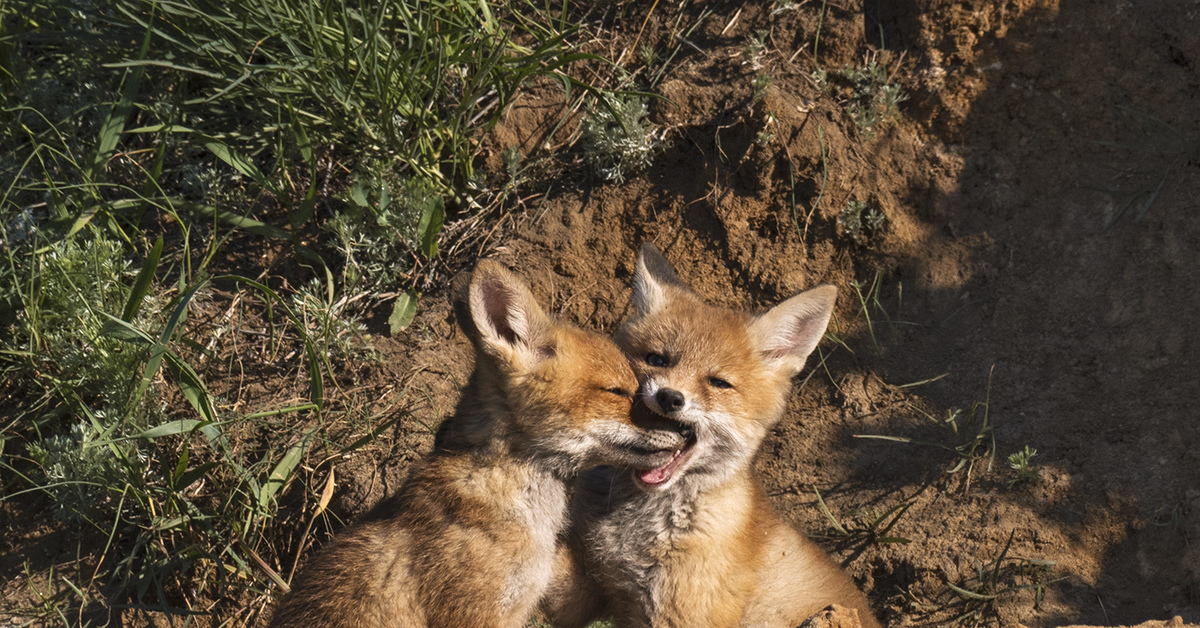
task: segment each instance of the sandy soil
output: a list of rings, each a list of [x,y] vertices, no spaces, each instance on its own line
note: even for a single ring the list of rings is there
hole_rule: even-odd
[[[810,2],[788,11],[769,3],[700,4],[682,8],[683,25],[712,10],[684,47],[659,84],[651,118],[667,130],[668,145],[650,170],[622,185],[590,185],[552,197],[541,215],[496,253],[569,319],[610,330],[627,314],[627,283],[637,245],[654,240],[699,293],[719,304],[762,308],[821,281],[840,286],[837,333],[845,345],[825,344],[826,363],[797,384],[789,413],[761,451],[757,467],[781,511],[808,533],[826,538],[892,625],[939,623],[987,605],[982,617],[1009,625],[1134,624],[1148,620],[1200,621],[1200,465],[1195,312],[1200,311],[1200,219],[1194,198],[1200,142],[1197,114],[1200,7],[1174,2],[881,2],[833,4]],[[812,79],[811,46],[820,23],[819,61],[826,69],[861,63],[871,45],[886,44],[894,76],[910,96],[899,119],[864,138],[844,112],[845,93],[822,91]],[[856,438],[864,434],[902,436],[954,447],[980,433],[985,401],[997,457],[951,473],[961,456],[936,446]],[[864,201],[887,216],[879,233],[860,246],[838,224],[837,215],[852,200]],[[640,40],[665,46],[682,10],[659,7]],[[879,515],[900,504],[911,504],[887,534],[912,542],[876,543],[864,530]],[[538,101],[515,108],[501,133],[536,136]],[[1005,458],[1028,445],[1035,449],[1033,480],[1021,483]],[[981,592],[979,570],[999,595],[992,604],[972,606],[945,583]],[[620,52],[646,13],[632,11],[627,32],[612,24]],[[766,45],[757,69],[746,60],[746,42],[757,35]],[[821,511],[814,489],[849,530],[841,536]],[[774,79],[764,98],[755,103],[752,84],[759,73]],[[959,407],[958,435],[932,421]],[[869,299],[865,314],[853,284]],[[932,384],[902,386],[944,375]]]

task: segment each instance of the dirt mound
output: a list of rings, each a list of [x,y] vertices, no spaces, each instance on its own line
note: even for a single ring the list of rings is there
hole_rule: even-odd
[[[864,6],[739,4],[658,10],[639,41],[665,47],[684,25],[700,20],[657,87],[650,117],[668,138],[650,170],[620,186],[568,182],[496,256],[529,277],[536,292],[567,318],[609,331],[628,314],[628,282],[637,245],[655,241],[700,295],[726,306],[764,307],[820,282],[841,289],[834,336],[812,374],[797,385],[790,411],[762,452],[757,466],[779,508],[801,528],[828,541],[893,625],[988,618],[1029,625],[1137,623],[1155,617],[1200,621],[1198,424],[1195,419],[1197,339],[1187,322],[1200,303],[1200,216],[1186,192],[1197,185],[1195,102],[1200,54],[1195,12],[1176,4],[997,2],[974,6],[930,0],[888,5],[870,0]],[[865,131],[849,113],[857,86],[812,73],[866,67],[875,57],[908,95],[900,118]],[[525,139],[538,133],[519,104],[498,132]],[[854,231],[846,215],[857,207],[883,214],[880,227]],[[614,26],[615,51],[631,45],[636,32]],[[1008,455],[1036,449],[1023,470],[1010,468]],[[863,438],[862,434],[898,437],[912,442]],[[882,39],[889,54],[869,56]],[[820,31],[819,65],[811,57]]]

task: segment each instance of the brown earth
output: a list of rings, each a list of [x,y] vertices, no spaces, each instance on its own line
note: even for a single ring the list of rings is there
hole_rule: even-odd
[[[567,318],[609,331],[627,315],[628,282],[637,245],[653,240],[702,296],[728,306],[763,307],[823,281],[841,288],[836,333],[845,344],[826,343],[824,364],[797,385],[789,412],[764,446],[756,466],[779,508],[802,529],[827,539],[891,625],[936,623],[987,605],[946,586],[1000,594],[983,618],[1035,626],[1200,618],[1200,426],[1197,422],[1197,336],[1190,322],[1200,310],[1200,215],[1190,190],[1198,189],[1200,6],[1175,2],[867,2],[841,4],[703,3],[655,12],[639,42],[667,48],[676,26],[713,11],[690,36],[658,87],[651,119],[667,131],[667,146],[648,171],[622,185],[582,186],[579,192],[557,193],[495,256],[531,279],[536,292]],[[856,131],[838,100],[812,82],[812,46],[820,23],[819,64],[830,69],[858,63],[883,37],[898,81],[910,95],[899,120],[866,137]],[[935,446],[853,438],[861,434],[904,436],[954,447],[979,432],[984,412],[997,456],[950,474],[960,455]],[[837,216],[850,200],[863,200],[887,215],[881,234],[859,247],[838,227]],[[537,135],[540,100],[518,104],[497,134],[520,139]],[[910,503],[888,534],[909,542],[873,543],[863,531],[880,513]],[[1005,458],[1027,445],[1036,449],[1034,480],[1020,483]],[[614,57],[629,46],[646,12],[641,9],[614,26]],[[834,515],[852,527],[841,536],[819,508],[815,488]],[[758,35],[767,48],[755,69],[743,49]],[[752,82],[758,73],[774,79],[763,100],[754,102]],[[959,407],[959,435],[933,423]],[[862,307],[853,284],[865,295],[877,284],[878,306]],[[928,385],[898,387],[946,374]]]
[[[728,306],[765,307],[819,282],[841,289],[834,341],[823,346],[825,361],[797,384],[789,412],[763,448],[756,467],[781,512],[835,551],[892,626],[981,619],[1009,625],[1134,624],[1148,620],[1200,622],[1200,425],[1196,420],[1198,336],[1189,323],[1200,309],[1200,215],[1188,191],[1197,187],[1200,5],[1171,2],[957,2],[841,3],[701,4],[658,8],[637,40],[646,7],[618,9],[601,20],[612,59],[638,44],[681,50],[658,83],[650,117],[667,138],[651,169],[621,185],[567,181],[555,186],[493,255],[528,278],[536,294],[564,317],[609,332],[628,314],[628,282],[639,243],[655,241],[699,294]],[[844,93],[822,91],[812,79],[812,47],[820,28],[819,65],[832,69],[861,62],[883,37],[896,79],[910,96],[898,120],[860,134],[843,110]],[[405,341],[426,385],[466,376],[465,346],[441,301],[429,306]],[[558,92],[547,89],[516,104],[490,139],[494,167],[500,150],[515,144],[535,156],[561,114]],[[836,220],[851,199],[864,201],[887,216],[881,231],[862,246],[849,239]],[[1037,450],[1032,480],[1021,483],[1005,458],[1027,445]],[[384,494],[351,484],[342,506],[356,512]],[[982,446],[968,471],[951,450],[977,435]],[[766,45],[756,69],[744,50],[753,36]],[[753,80],[760,73],[774,79],[761,101],[754,100]],[[910,437],[935,445],[855,438],[864,434]],[[959,434],[935,422],[957,407]],[[674,36],[711,10],[683,45]],[[846,532],[839,532],[819,507],[816,490]],[[437,390],[442,409],[451,406],[453,385]]]
[[[797,382],[787,414],[762,448],[756,468],[780,512],[841,559],[889,626],[990,623],[1033,626],[1077,624],[1176,626],[1200,621],[1200,445],[1197,313],[1200,309],[1200,214],[1190,192],[1200,186],[1200,3],[1163,0],[1124,2],[877,0],[727,3],[686,1],[598,7],[586,20],[601,33],[601,52],[637,72],[630,84],[657,93],[650,115],[664,141],[652,167],[621,184],[605,184],[571,170],[519,204],[485,252],[521,273],[545,305],[582,325],[610,332],[626,317],[634,253],[643,241],[655,242],[698,293],[716,304],[759,309],[821,282],[838,285],[840,298],[832,335]],[[349,520],[395,490],[411,460],[428,450],[436,424],[452,410],[470,368],[470,348],[453,323],[444,292],[433,291],[410,329],[395,338],[372,338],[382,363],[347,364],[342,395],[363,397],[367,424],[389,426],[374,445],[359,453],[306,464],[303,489],[318,494],[332,464],[339,484],[330,510]],[[893,78],[909,96],[896,119],[861,133],[845,111],[849,87],[820,88],[811,72],[858,64],[883,45]],[[565,148],[567,132],[551,136],[563,112],[561,91],[548,85],[519,100],[487,140],[486,164],[499,171],[501,150],[517,144],[530,159]],[[288,388],[303,398],[300,358],[263,355],[264,369],[219,382],[212,365],[206,375],[215,392],[250,412]],[[863,201],[887,216],[881,228],[859,244],[837,220],[850,201]],[[1005,458],[1027,446],[1038,450],[1027,477],[1010,468]],[[635,48],[653,46],[660,59],[644,69]],[[55,542],[33,535],[4,542],[7,548]],[[16,555],[4,569],[9,588],[19,587]],[[773,80],[760,100],[754,96],[758,74]],[[298,506],[283,519],[308,520]],[[870,439],[858,435],[882,435],[920,442]],[[300,541],[275,551],[290,557]]]

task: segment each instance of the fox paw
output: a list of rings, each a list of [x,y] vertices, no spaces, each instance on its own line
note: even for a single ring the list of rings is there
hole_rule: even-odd
[[[798,628],[861,628],[857,609],[849,608],[838,605],[832,604],[817,614],[804,621]]]

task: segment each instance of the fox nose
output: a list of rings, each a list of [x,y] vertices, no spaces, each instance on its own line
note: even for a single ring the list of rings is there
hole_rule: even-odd
[[[656,400],[663,412],[669,412],[681,409],[684,405],[685,401],[684,395],[675,389],[663,388],[657,391],[655,395]]]

